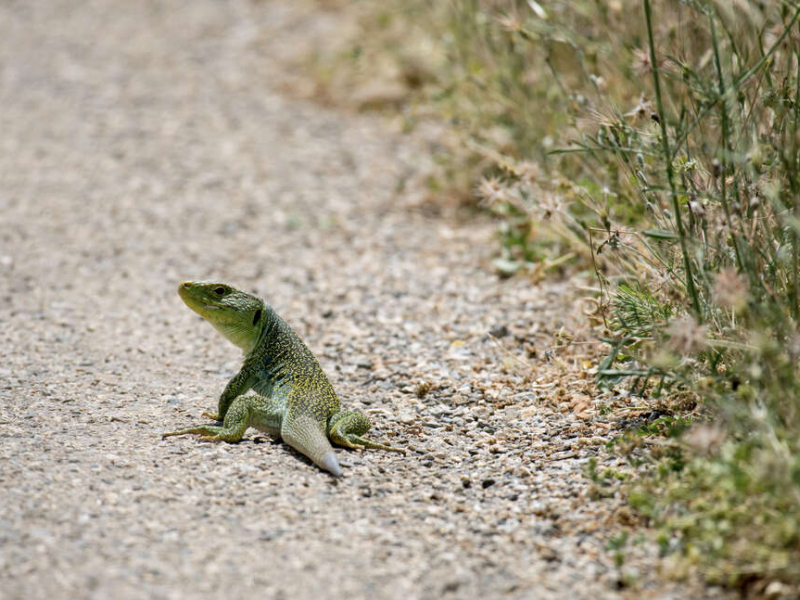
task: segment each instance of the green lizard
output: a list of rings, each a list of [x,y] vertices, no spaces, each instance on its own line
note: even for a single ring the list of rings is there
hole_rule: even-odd
[[[189,307],[205,319],[230,341],[242,349],[245,359],[240,371],[229,381],[219,399],[217,413],[202,413],[217,421],[223,421],[222,425],[203,425],[166,433],[161,437],[189,434],[201,434],[205,440],[239,442],[249,426],[283,440],[337,478],[343,474],[329,440],[340,446],[353,449],[374,448],[405,453],[403,449],[394,448],[360,437],[371,427],[368,418],[360,412],[341,410],[338,397],[315,357],[300,338],[270,305],[260,299],[223,283],[207,282],[183,282],[178,289],[179,295]],[[258,394],[242,395],[251,389]]]

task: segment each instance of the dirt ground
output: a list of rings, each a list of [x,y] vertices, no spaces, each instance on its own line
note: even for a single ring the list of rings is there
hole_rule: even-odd
[[[583,360],[594,351],[575,280],[534,285],[523,279],[499,281],[490,269],[493,225],[482,216],[429,209],[418,177],[429,161],[424,135],[402,135],[379,116],[338,113],[282,93],[283,53],[316,37],[337,35],[329,20],[288,2],[194,0],[186,3],[34,0],[0,4],[0,398],[0,598],[198,598],[201,594],[295,600],[315,598],[641,598],[720,597],[722,592],[663,581],[655,547],[634,543],[619,568],[607,543],[623,529],[620,498],[590,500],[586,464],[593,455],[603,468],[620,464],[603,446],[618,430],[598,417]],[[200,422],[242,360],[237,350],[182,304],[175,289],[183,279],[221,279],[262,295],[295,327],[321,361],[345,405],[371,414],[374,438],[409,448],[409,454],[338,451],[346,477],[335,481],[286,446],[250,432],[239,445],[203,443],[189,436],[161,441],[161,432]]]

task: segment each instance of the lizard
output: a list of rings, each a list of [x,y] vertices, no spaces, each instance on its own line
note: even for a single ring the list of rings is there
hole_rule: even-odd
[[[188,307],[206,320],[227,339],[242,350],[245,359],[239,372],[230,379],[219,398],[217,411],[201,413],[217,422],[213,425],[201,425],[162,434],[162,438],[188,434],[198,434],[208,441],[239,442],[247,429],[251,427],[282,440],[307,457],[315,464],[335,477],[341,477],[343,473],[330,442],[349,449],[372,448],[404,453],[404,449],[391,447],[361,437],[371,428],[369,418],[361,412],[342,409],[337,395],[319,363],[304,342],[267,302],[225,283],[213,281],[187,281],[180,284],[178,294]],[[251,388],[256,394],[246,394]]]

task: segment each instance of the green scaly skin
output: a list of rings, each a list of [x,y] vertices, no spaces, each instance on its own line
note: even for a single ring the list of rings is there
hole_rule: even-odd
[[[373,442],[361,437],[371,427],[368,418],[358,411],[341,411],[339,400],[317,360],[299,337],[289,326],[266,302],[226,284],[217,282],[183,282],[177,291],[187,305],[211,324],[230,341],[242,349],[246,357],[240,371],[229,381],[219,400],[217,413],[202,413],[217,421],[222,421],[222,425],[203,425],[166,433],[162,437],[197,433],[211,441],[239,442],[249,426],[281,439],[337,478],[342,472],[330,442],[351,449],[374,448],[405,453],[405,450]],[[251,389],[258,393],[243,395]]]

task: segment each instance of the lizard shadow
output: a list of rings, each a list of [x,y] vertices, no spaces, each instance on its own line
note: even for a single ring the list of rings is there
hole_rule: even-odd
[[[269,444],[274,447],[277,447],[278,451],[285,455],[291,456],[295,459],[315,469],[318,469],[310,459],[303,454],[296,450],[279,438],[274,438],[267,435],[257,435],[247,440],[242,440],[242,442],[248,441],[256,445]],[[320,470],[321,473],[325,474],[325,472]]]
[[[273,446],[279,447],[279,451],[284,455],[290,456],[299,461],[311,467],[323,476],[330,475],[325,471],[320,469],[306,456],[289,445],[279,438],[273,438],[267,435],[259,434],[249,439],[255,445],[260,445],[269,443]],[[349,460],[353,453],[359,453],[356,450],[334,445],[335,450],[337,450],[337,456],[341,466],[348,467],[352,467],[355,465]],[[327,476],[331,484],[337,485],[341,478]]]

